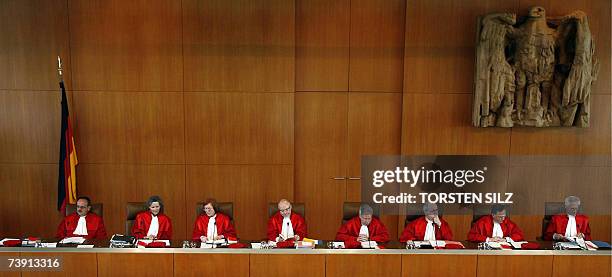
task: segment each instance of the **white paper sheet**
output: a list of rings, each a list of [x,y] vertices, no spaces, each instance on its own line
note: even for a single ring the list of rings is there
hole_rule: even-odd
[[[71,243],[82,244],[86,239],[82,237],[68,237],[61,240],[60,243],[66,244],[67,243]]]
[[[365,242],[361,242],[361,247],[365,249],[378,249],[378,246],[376,241],[367,241]]]

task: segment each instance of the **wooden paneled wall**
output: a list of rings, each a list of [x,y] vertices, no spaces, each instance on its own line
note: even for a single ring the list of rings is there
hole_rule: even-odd
[[[552,154],[611,155],[610,1],[606,0],[557,1],[553,0],[294,0],[181,0],[135,0],[26,0],[0,2],[0,236],[33,235],[51,237],[61,217],[55,210],[60,111],[55,56],[62,55],[80,164],[77,170],[79,192],[104,204],[104,216],[109,233],[123,233],[126,202],[143,201],[152,194],[163,196],[178,239],[189,237],[195,215],[195,203],[207,197],[234,202],[235,221],[240,238],[261,240],[265,235],[268,203],[284,198],[305,203],[310,237],[332,239],[340,222],[342,202],[360,200],[360,156],[366,154],[486,154],[502,156]],[[469,123],[474,65],[474,31],[477,16],[498,10],[525,14],[529,5],[543,5],[549,15],[561,15],[578,8],[587,12],[602,69],[593,90],[592,125],[589,129],[472,128]],[[549,164],[538,168],[509,163],[505,189],[527,194],[516,218],[531,240],[538,234],[543,201],[557,201],[570,193],[582,196],[587,210],[595,213],[592,225],[595,236],[610,241],[610,187],[599,185],[610,179],[610,164],[591,164],[586,167],[566,166],[566,175],[558,176]],[[448,217],[458,239],[465,239],[470,216]],[[403,226],[403,218],[388,215],[383,218],[395,239]]]

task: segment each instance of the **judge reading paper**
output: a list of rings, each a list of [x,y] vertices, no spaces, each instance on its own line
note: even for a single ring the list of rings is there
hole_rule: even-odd
[[[510,238],[514,241],[520,241],[524,240],[523,233],[519,227],[506,216],[506,207],[498,204],[492,206],[491,215],[486,215],[474,222],[471,229],[468,234],[468,240],[474,242],[507,242],[506,237]]]
[[[565,214],[560,214],[552,216],[551,220],[546,229],[544,237],[545,240],[552,240],[565,241],[572,240],[572,238],[580,238],[588,240],[591,240],[591,234],[588,217],[586,215],[578,214],[579,208],[581,203],[579,198],[575,196],[568,196],[565,200]]]
[[[281,242],[288,240],[292,240],[299,241],[307,236],[307,226],[304,218],[299,214],[292,212],[292,207],[290,202],[285,199],[281,199],[278,204],[279,211],[270,217],[268,221],[267,234],[268,240],[272,241]]]
[[[382,243],[389,242],[389,235],[387,230],[383,223],[378,218],[373,216],[373,210],[368,204],[362,204],[359,209],[359,215],[354,217],[341,226],[337,233],[335,240],[344,242],[346,248],[358,248],[372,244],[369,242]]]

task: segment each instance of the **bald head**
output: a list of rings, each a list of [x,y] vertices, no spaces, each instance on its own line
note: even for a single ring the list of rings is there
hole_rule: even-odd
[[[291,214],[291,203],[286,199],[281,199],[278,204],[278,208],[280,212],[280,214],[284,217],[289,217]]]

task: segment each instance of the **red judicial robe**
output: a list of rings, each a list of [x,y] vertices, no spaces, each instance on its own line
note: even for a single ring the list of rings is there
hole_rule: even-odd
[[[219,236],[223,235],[226,239],[231,240],[237,240],[237,235],[233,225],[230,220],[229,216],[222,213],[216,213],[216,219],[215,224],[217,229],[217,233]],[[208,224],[210,217],[203,213],[197,217],[195,222],[193,231],[192,235],[192,239],[196,241],[200,241],[200,236],[207,236]]]
[[[487,238],[491,238],[493,230],[493,219],[492,215],[483,216],[474,223],[468,234],[468,241],[477,242],[485,242]],[[515,241],[520,241],[524,240],[524,236],[522,230],[513,222],[506,217],[502,223],[500,224],[504,237],[509,237]]]
[[[547,226],[544,236],[544,240],[553,240],[553,234],[556,233],[563,235],[565,235],[565,233],[569,219],[566,214],[560,214],[552,216],[551,220]],[[578,233],[583,233],[585,236],[585,240],[591,240],[591,232],[589,224],[589,220],[587,216],[580,214],[575,215],[576,225],[576,229]]]
[[[358,215],[348,221],[340,227],[337,233],[335,240],[344,242],[346,248],[357,248],[361,247],[361,243],[357,241],[361,227],[361,221]],[[389,241],[389,235],[387,230],[383,223],[376,217],[372,217],[372,219],[368,227],[369,237],[371,241],[375,241],[378,243],[384,243]]]
[[[68,237],[77,237],[75,236],[83,237],[86,239],[106,239],[107,235],[102,217],[101,217],[94,213],[90,212],[85,216],[87,231],[88,235],[84,236],[80,235],[75,235],[73,234],[78,225],[79,218],[80,216],[75,212],[64,218],[58,226],[56,236],[59,240]]]
[[[282,231],[283,216],[281,215],[279,211],[269,218],[267,229],[267,236],[269,241],[274,241]],[[299,236],[301,240],[307,236],[307,226],[304,218],[300,215],[292,212],[290,216],[290,219],[294,234]]]
[[[153,214],[149,211],[144,211],[137,214],[134,224],[131,231],[132,235],[139,239],[146,237],[152,220]],[[157,235],[157,239],[170,240],[172,236],[172,226],[170,218],[164,214],[158,213],[158,219],[159,227]]]
[[[423,240],[424,238],[427,226],[427,221],[425,215],[414,220],[407,225],[404,229],[400,237],[400,242],[405,242],[409,240]],[[437,240],[452,240],[452,232],[449,225],[444,219],[440,217],[441,225],[439,228],[436,224],[434,227],[435,235]]]

